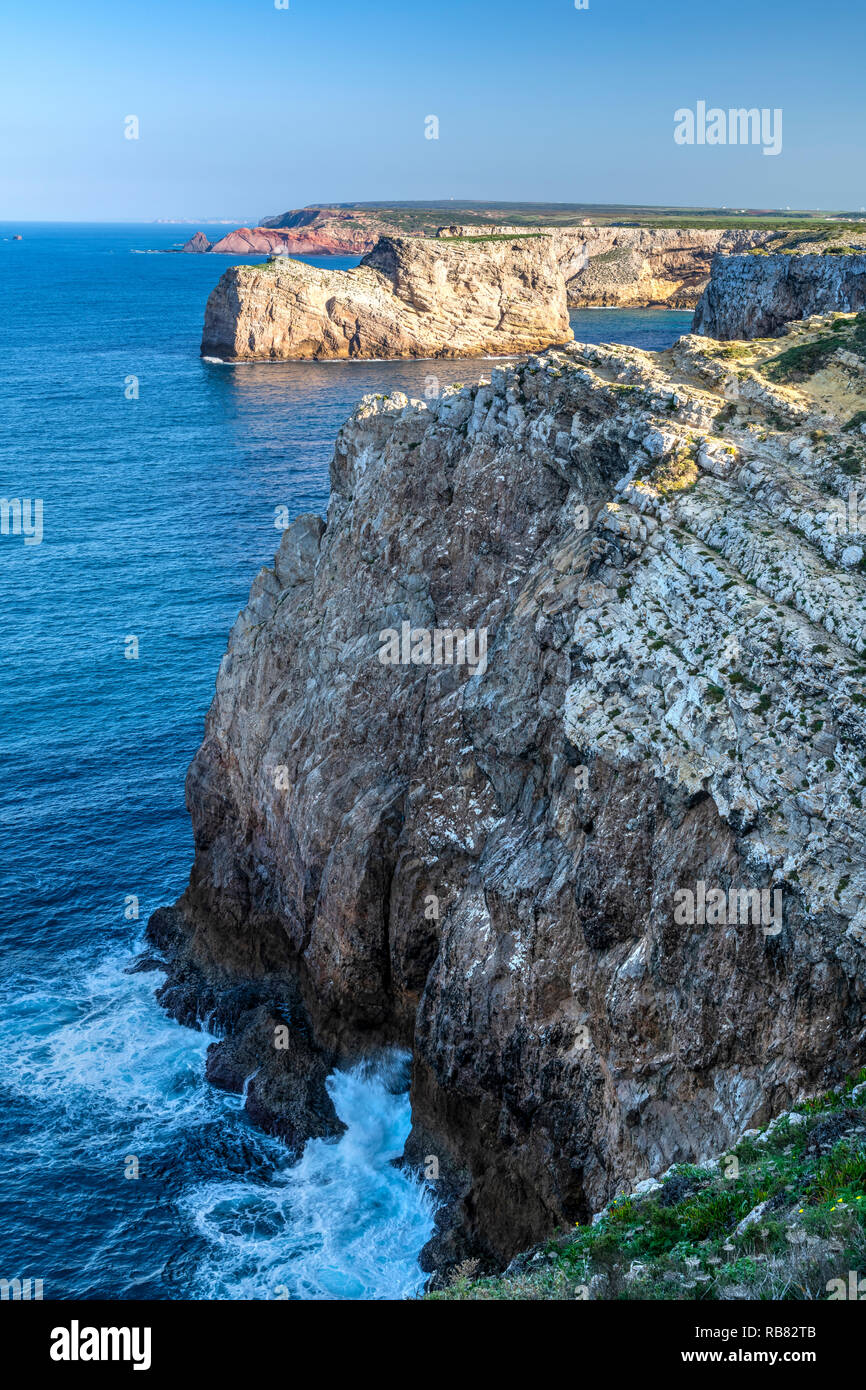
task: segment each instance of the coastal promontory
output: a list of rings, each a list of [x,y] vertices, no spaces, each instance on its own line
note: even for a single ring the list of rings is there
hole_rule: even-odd
[[[439,357],[521,353],[571,341],[565,281],[550,238],[539,234],[505,238],[491,237],[472,242],[383,237],[357,268],[346,271],[324,269],[279,256],[259,266],[231,267],[221,278],[207,303],[201,353],[226,360]]]

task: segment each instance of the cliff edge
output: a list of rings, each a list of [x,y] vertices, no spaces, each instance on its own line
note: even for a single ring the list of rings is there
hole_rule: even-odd
[[[552,248],[567,283],[568,304],[573,307],[694,307],[708,281],[713,255],[729,255],[767,246],[778,240],[778,233],[765,229],[649,228],[586,225],[579,228],[535,228],[550,237]],[[456,225],[440,229],[439,235],[450,240],[461,238],[469,242],[478,237],[478,228]],[[505,225],[489,228],[489,233],[505,236],[515,234],[520,228]]]
[[[169,991],[199,978],[211,993],[256,987],[295,1000],[331,1057],[397,1040],[413,1049],[411,1162],[436,1157],[448,1196],[426,1264],[444,1270],[470,1254],[495,1267],[561,1225],[587,1221],[625,1184],[704,1158],[809,1094],[841,1081],[866,1060],[866,849],[862,802],[866,780],[866,437],[866,319],[842,316],[800,324],[783,340],[729,346],[689,335],[664,354],[578,344],[493,371],[490,381],[424,402],[366,397],[336,441],[327,519],[301,516],[285,532],[273,567],[262,570],[233,629],[187,789],[197,857],[175,920]]]
[[[693,331],[720,340],[740,340],[778,335],[792,321],[835,311],[851,312],[866,308],[866,247],[849,252],[718,255],[713,257],[710,280],[698,304],[693,322]]]

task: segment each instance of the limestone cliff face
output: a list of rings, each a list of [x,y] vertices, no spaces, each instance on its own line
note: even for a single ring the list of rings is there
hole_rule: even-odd
[[[641,307],[651,305],[685,308],[695,306],[708,281],[714,253],[732,254],[772,244],[778,234],[765,230],[635,228],[587,225],[573,228],[456,225],[439,228],[438,238],[449,241],[459,238],[471,245],[483,236],[531,237],[546,236],[555,252],[566,281],[569,306]],[[395,236],[396,229],[388,224],[387,216],[311,209],[306,213],[287,214],[285,222],[275,218],[256,228],[239,228],[211,244],[201,232],[189,240],[183,250],[232,255],[281,254],[302,256],[335,254],[364,256],[382,236]]]
[[[710,281],[697,307],[693,331],[718,339],[749,339],[782,333],[789,322],[833,311],[854,311],[866,307],[866,253],[855,254],[814,254],[718,255],[713,260]]]
[[[546,238],[456,246],[418,239],[382,238],[358,268],[347,271],[322,270],[296,261],[275,260],[263,266],[232,268],[223,275],[206,306],[202,353],[235,360],[248,359],[442,357],[518,353],[571,339],[564,281]]]
[[[567,283],[569,306],[647,307],[655,305],[676,308],[694,307],[707,283],[714,253],[731,254],[770,244],[777,234],[765,230],[679,229],[585,226],[578,228],[542,229],[548,234]],[[454,226],[442,229],[441,236],[470,238],[478,235],[478,228]],[[499,227],[488,229],[498,234],[527,233],[527,228]]]
[[[196,862],[180,910],[176,969],[200,969],[216,989],[254,978],[299,991],[318,1039],[337,1055],[395,1038],[414,1048],[412,1159],[437,1154],[457,1196],[428,1260],[446,1265],[471,1249],[499,1263],[562,1223],[584,1220],[625,1184],[720,1150],[744,1129],[848,1074],[866,1059],[863,782],[866,777],[866,577],[857,510],[865,508],[863,434],[840,426],[866,404],[862,378],[838,361],[824,367],[815,388],[773,385],[767,362],[787,344],[754,344],[733,361],[719,345],[688,336],[666,354],[576,345],[493,372],[489,384],[450,390],[433,402],[367,398],[338,436],[327,520],[302,516],[284,534],[273,569],[263,569],[233,630],[187,791],[196,840]],[[779,890],[771,918],[682,912],[711,890]],[[433,664],[424,630],[487,630],[486,662]],[[382,664],[383,633],[410,625],[415,660]]]
[[[720,252],[726,254],[766,244],[772,235],[767,231],[675,229],[618,229],[596,228],[587,249],[587,266],[569,278],[569,303],[573,305],[606,305],[627,306],[660,305],[673,308],[689,308],[696,303],[708,279],[713,255]]]

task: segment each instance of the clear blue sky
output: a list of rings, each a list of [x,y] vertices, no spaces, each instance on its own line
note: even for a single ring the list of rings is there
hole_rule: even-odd
[[[43,0],[5,7],[0,45],[0,219],[136,220],[213,217],[247,221],[311,202],[457,198],[767,207],[858,208],[866,203],[864,174],[866,10],[853,0],[725,0],[592,0],[583,12],[570,0],[295,0],[278,11],[272,0]],[[767,158],[757,147],[680,147],[673,142],[673,112],[702,100],[712,105],[783,108],[783,153]],[[130,114],[140,118],[140,140],[124,139],[123,121]],[[439,116],[440,140],[424,139],[424,118]]]

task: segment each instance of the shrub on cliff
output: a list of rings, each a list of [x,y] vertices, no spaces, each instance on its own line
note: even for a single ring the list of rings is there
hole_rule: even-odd
[[[843,1088],[802,1104],[761,1132],[749,1131],[729,1153],[705,1166],[677,1165],[658,1183],[613,1200],[592,1226],[579,1227],[516,1259],[502,1276],[476,1279],[468,1269],[457,1268],[450,1286],[429,1298],[466,1300],[584,1299],[653,1300],[797,1299],[829,1298],[835,1280],[866,1266],[866,1068]]]

